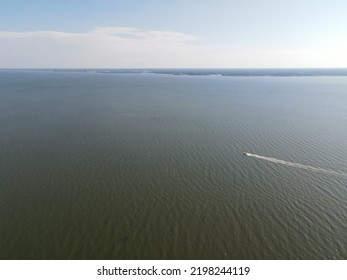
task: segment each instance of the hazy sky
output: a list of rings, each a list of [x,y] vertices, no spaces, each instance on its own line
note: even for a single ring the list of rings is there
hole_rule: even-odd
[[[196,67],[226,67],[231,68],[252,67],[347,67],[347,0],[194,0],[4,0],[0,0],[0,68],[15,67]]]

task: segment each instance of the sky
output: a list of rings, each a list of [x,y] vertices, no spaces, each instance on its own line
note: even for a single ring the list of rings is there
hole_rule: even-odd
[[[168,0],[0,0],[0,68],[165,68],[302,68],[347,67],[347,1],[341,0]]]

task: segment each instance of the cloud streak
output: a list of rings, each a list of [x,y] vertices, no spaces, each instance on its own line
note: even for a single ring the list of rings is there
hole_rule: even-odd
[[[224,67],[338,67],[347,67],[346,55],[341,47],[341,55],[328,46],[323,48],[309,49],[262,49],[255,47],[244,46],[240,47],[225,45],[208,45],[199,43],[199,38],[190,34],[168,31],[142,30],[129,27],[96,27],[88,32],[82,33],[75,33],[52,31],[12,32],[0,31],[0,68],[20,67],[109,67],[113,68],[130,67]]]

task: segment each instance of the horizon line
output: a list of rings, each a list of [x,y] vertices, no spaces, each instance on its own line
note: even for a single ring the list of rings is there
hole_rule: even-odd
[[[118,69],[122,70],[123,69],[127,70],[152,69],[159,69],[157,70],[166,69],[171,69],[173,70],[178,69],[195,70],[193,69],[220,70],[347,70],[347,66],[345,67],[0,67],[0,70],[36,70],[65,69],[73,70],[76,69]]]

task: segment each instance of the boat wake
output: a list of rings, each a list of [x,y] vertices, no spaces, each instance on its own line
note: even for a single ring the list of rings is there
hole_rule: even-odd
[[[283,160],[272,157],[268,157],[250,153],[243,153],[245,156],[254,158],[278,164],[287,166],[301,169],[313,172],[317,172],[322,173],[333,175],[341,175],[345,176],[347,174],[340,172],[336,171],[322,168],[309,165],[306,165],[298,163]]]

